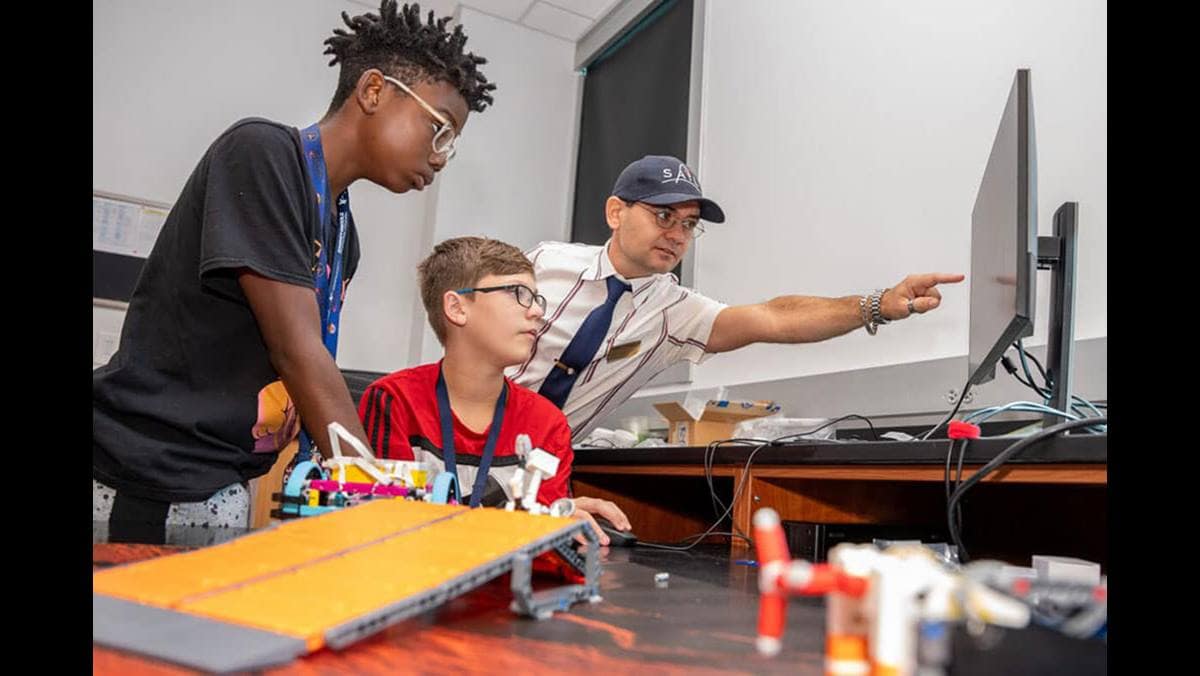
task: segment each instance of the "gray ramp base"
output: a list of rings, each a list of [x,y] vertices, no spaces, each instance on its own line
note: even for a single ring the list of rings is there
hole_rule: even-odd
[[[102,646],[131,652],[206,671],[219,673],[257,669],[289,662],[305,653],[307,648],[302,640],[266,631],[236,625],[136,603],[93,593],[93,642]]]

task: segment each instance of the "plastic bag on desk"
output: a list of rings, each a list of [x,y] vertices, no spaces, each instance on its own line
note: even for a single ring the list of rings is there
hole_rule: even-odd
[[[743,421],[734,426],[733,437],[741,438],[776,439],[782,437],[792,437],[798,435],[802,438],[813,439],[835,439],[835,425],[822,426],[830,421],[826,418],[791,418],[780,416],[766,416]]]
[[[573,446],[578,447],[626,448],[632,448],[638,440],[636,435],[626,430],[611,430],[598,427],[591,431],[587,437]]]

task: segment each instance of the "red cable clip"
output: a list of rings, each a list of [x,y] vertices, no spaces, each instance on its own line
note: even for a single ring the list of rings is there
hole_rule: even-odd
[[[981,430],[979,426],[973,424],[955,420],[949,423],[947,435],[951,439],[978,439],[981,435]]]

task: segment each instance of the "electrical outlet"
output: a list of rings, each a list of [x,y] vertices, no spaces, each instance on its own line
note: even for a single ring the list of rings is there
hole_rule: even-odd
[[[946,395],[946,400],[950,405],[954,405],[958,400],[960,394],[956,388],[951,388]],[[963,400],[964,405],[972,402],[974,397],[974,392],[969,390]]]

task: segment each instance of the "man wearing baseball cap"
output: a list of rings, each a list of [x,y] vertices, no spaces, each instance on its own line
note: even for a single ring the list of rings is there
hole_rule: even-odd
[[[525,363],[508,373],[514,381],[547,397],[565,412],[575,440],[581,439],[604,417],[660,372],[679,361],[701,362],[711,354],[733,350],[754,343],[805,343],[825,340],[862,327],[873,335],[879,325],[931,311],[941,303],[937,284],[962,282],[964,274],[912,274],[887,290],[837,298],[790,295],[751,305],[729,306],[681,286],[670,271],[679,263],[693,240],[703,234],[706,223],[723,223],[726,215],[717,203],[704,196],[695,173],[676,157],[647,155],[624,168],[605,204],[605,218],[612,231],[611,240],[600,246],[545,241],[526,255],[533,263],[540,293],[548,300],[544,324]]]

